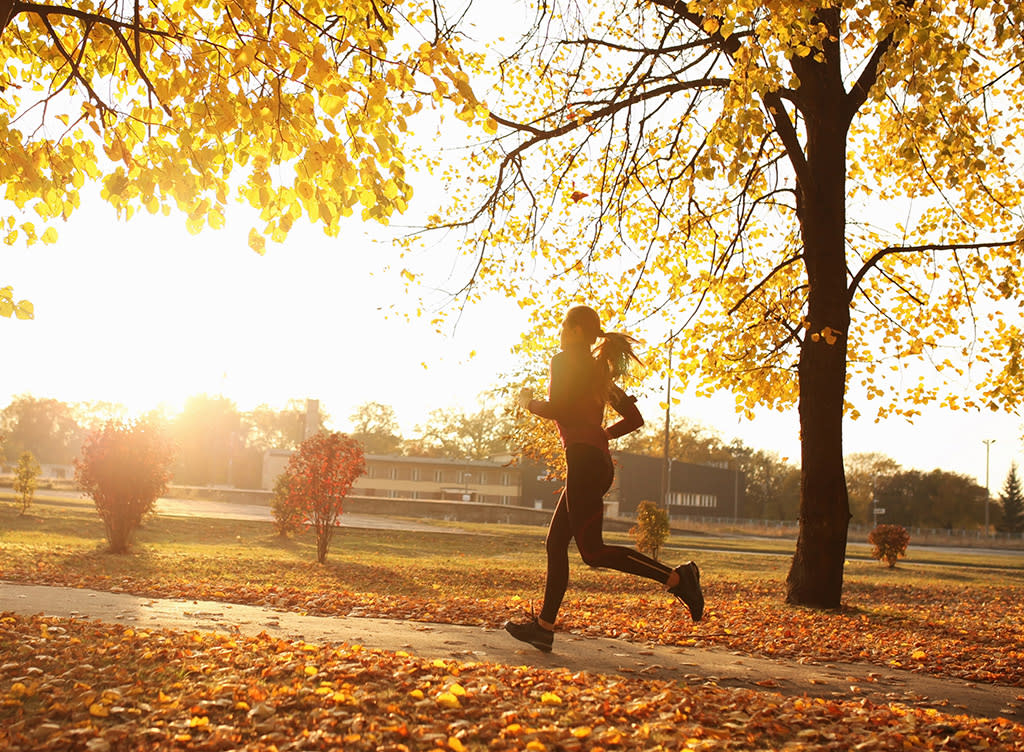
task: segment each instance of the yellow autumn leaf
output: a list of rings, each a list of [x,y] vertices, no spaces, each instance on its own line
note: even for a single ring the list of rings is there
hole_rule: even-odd
[[[448,747],[455,752],[466,752],[466,748],[462,742],[457,738],[452,736],[448,738],[447,743]]]
[[[541,703],[547,705],[561,705],[563,701],[559,695],[551,692],[545,692],[541,697]]]
[[[91,716],[103,718],[110,716],[109,709],[104,705],[100,703],[92,703],[88,709]]]
[[[449,692],[443,692],[437,696],[436,701],[438,705],[451,709],[456,709],[461,708],[461,704],[457,696]]]
[[[330,94],[328,94],[321,97],[320,102],[321,106],[327,114],[333,118],[341,112],[344,106],[344,100],[340,97]]]
[[[262,255],[265,253],[266,247],[266,238],[255,229],[251,229],[248,238],[248,244],[251,249]]]

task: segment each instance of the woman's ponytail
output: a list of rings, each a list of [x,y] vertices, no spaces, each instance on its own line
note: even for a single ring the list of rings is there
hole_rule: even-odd
[[[594,358],[605,366],[610,380],[614,381],[628,373],[631,361],[642,363],[634,351],[633,345],[639,343],[636,339],[623,333],[602,331],[599,335],[603,341],[594,348]]]
[[[592,349],[592,355],[600,372],[596,386],[602,400],[606,402],[610,392],[612,383],[629,372],[630,361],[641,363],[632,346],[639,342],[631,336],[621,333],[603,331],[598,313],[589,306],[580,305],[572,307],[566,314],[565,325],[580,326],[586,342],[591,343],[598,339],[602,341]]]

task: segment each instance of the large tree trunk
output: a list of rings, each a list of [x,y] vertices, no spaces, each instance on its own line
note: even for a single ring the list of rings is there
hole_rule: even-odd
[[[15,0],[0,0],[0,34],[2,34],[13,17],[15,8]]]
[[[798,205],[808,282],[807,325],[799,362],[799,408],[801,439],[801,493],[799,538],[787,580],[787,602],[821,608],[838,608],[841,603],[844,564],[850,515],[844,472],[842,441],[848,331],[850,318],[845,255],[845,208],[846,142],[848,125],[838,61],[838,45],[829,45],[824,64],[808,59],[793,65],[799,76],[807,133],[806,166],[798,186]],[[838,16],[825,20],[837,23]]]

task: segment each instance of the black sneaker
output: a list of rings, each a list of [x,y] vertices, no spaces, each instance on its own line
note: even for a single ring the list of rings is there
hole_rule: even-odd
[[[680,578],[679,583],[668,591],[688,607],[694,622],[701,621],[704,610],[704,599],[700,584],[700,575],[699,568],[692,561],[678,567],[674,571],[678,573]]]
[[[515,638],[519,640],[530,644],[543,652],[552,652],[554,631],[543,628],[535,619],[529,622],[508,622],[504,625],[507,632]]]

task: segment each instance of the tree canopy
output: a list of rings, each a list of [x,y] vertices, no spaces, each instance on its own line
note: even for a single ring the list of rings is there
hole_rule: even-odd
[[[12,460],[25,451],[31,451],[38,461],[45,464],[70,464],[79,451],[83,436],[82,430],[76,421],[71,408],[67,404],[51,398],[37,398],[27,393],[16,397],[0,411],[0,431],[6,435],[6,452]]]
[[[507,418],[493,405],[485,405],[472,414],[457,408],[438,408],[431,411],[423,425],[416,427],[418,438],[409,443],[408,451],[430,455],[466,459],[483,460],[507,451],[510,431]]]
[[[495,289],[537,309],[536,322],[552,331],[560,313],[550,302],[586,300],[600,308],[611,328],[628,326],[675,340],[675,372],[701,395],[729,389],[740,412],[799,405],[801,442],[801,535],[788,580],[788,598],[797,604],[839,606],[849,507],[843,473],[843,415],[914,416],[928,401],[954,408],[1018,408],[1023,391],[1018,324],[998,314],[1022,304],[1021,135],[1024,131],[1024,47],[1018,42],[1024,11],[1017,1],[924,0],[835,2],[831,0],[649,0],[637,3],[611,0],[594,4],[542,3],[532,27],[476,68],[495,83],[488,97],[498,134],[474,148],[466,171],[448,170],[447,202],[431,220],[434,227],[464,228],[472,272],[467,299]],[[664,347],[650,353],[654,366],[665,366]]]
[[[234,200],[258,210],[260,220],[250,233],[250,246],[262,253],[266,238],[282,241],[296,221],[305,218],[335,236],[344,217],[354,214],[381,222],[407,207],[412,194],[402,140],[414,115],[428,104],[447,104],[466,122],[480,121],[488,112],[471,91],[455,41],[432,19],[432,3],[355,0],[339,4],[311,0],[283,3],[255,0],[47,4],[0,0],[0,146],[0,182],[10,209],[0,215],[0,236],[6,244],[56,241],[58,222],[77,210],[88,187],[100,183],[102,197],[127,218],[138,211],[184,213],[190,231],[224,226],[228,205]],[[0,288],[0,315],[31,316],[31,303],[15,301],[10,288]]]
[[[1024,494],[1018,474],[1016,464],[1013,463],[1008,473],[999,499],[1001,507],[1001,519],[997,526],[1000,531],[1020,534],[1024,529]]]
[[[397,416],[393,407],[382,403],[371,401],[358,405],[349,417],[352,427],[351,438],[360,443],[367,454],[388,454],[397,452],[402,442],[401,432]]]

